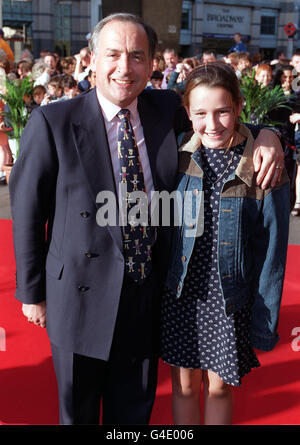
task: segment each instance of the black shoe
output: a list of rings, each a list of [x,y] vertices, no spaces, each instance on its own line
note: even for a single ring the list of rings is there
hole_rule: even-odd
[[[4,176],[0,178],[0,185],[7,185],[6,178],[5,176]]]

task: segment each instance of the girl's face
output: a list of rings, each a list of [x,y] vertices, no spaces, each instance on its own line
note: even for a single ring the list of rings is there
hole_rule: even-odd
[[[203,144],[211,148],[226,148],[232,135],[234,134],[237,118],[240,114],[242,104],[238,107],[234,105],[231,94],[222,87],[215,87],[211,88],[206,86],[197,86],[190,92],[189,99],[189,106],[186,107],[189,117],[192,122],[194,131],[200,135]]]
[[[294,77],[292,71],[288,70],[284,70],[280,80],[281,80],[281,85],[283,90],[285,91],[289,91],[291,88]]]

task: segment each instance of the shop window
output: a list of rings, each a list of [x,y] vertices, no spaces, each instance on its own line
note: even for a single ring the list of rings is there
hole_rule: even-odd
[[[276,17],[274,16],[261,16],[261,26],[260,33],[264,35],[275,35],[276,33]]]
[[[66,56],[70,55],[71,43],[71,12],[72,6],[69,4],[55,4],[54,7],[54,28],[55,50],[62,56]]]
[[[189,1],[183,1],[182,9],[181,22],[181,30],[191,30],[192,14],[192,3]]]

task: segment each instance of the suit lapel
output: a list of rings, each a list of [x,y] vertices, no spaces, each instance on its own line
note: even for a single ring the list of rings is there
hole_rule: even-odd
[[[138,99],[138,109],[144,135],[152,176],[153,184],[156,191],[168,190],[173,189],[174,183],[173,185],[174,174],[172,162],[173,162],[173,150],[176,150],[176,141],[171,120],[167,120],[158,111],[151,101],[146,98],[142,93]]]
[[[156,125],[159,125],[159,120],[154,108],[141,96],[139,96],[138,101],[138,108],[140,119],[143,129],[144,136],[152,175],[153,184],[155,190],[159,190],[159,183],[157,175],[157,155],[160,145],[156,139],[156,133],[155,129]]]

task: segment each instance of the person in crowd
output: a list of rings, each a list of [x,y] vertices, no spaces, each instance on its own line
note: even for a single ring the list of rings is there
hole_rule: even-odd
[[[29,61],[21,60],[17,65],[17,72],[18,78],[22,79],[31,75],[32,71],[33,64],[30,62]]]
[[[7,185],[6,180],[6,175],[3,166],[6,164],[11,164],[13,161],[12,154],[9,146],[7,134],[3,131],[1,131],[5,129],[4,106],[5,107],[4,101],[0,99],[0,185]],[[0,65],[0,93],[5,95],[5,88],[6,72],[4,68]]]
[[[56,76],[60,74],[60,72],[57,67],[58,61],[57,57],[52,53],[48,53],[44,58],[44,63],[45,63],[48,70],[48,74],[52,77]]]
[[[3,50],[5,53],[8,59],[12,62],[14,62],[14,54],[10,46],[6,40],[5,41],[3,29],[0,29],[0,50]]]
[[[294,207],[291,213],[293,217],[294,216],[300,216],[300,170],[299,166],[300,162],[300,113],[293,113],[290,117],[291,122],[295,125],[295,137],[296,157],[296,161],[297,167],[296,167],[295,190],[295,202]],[[293,55],[290,64],[295,68],[293,73],[295,77],[293,84],[293,91],[297,94],[300,90],[300,84],[299,80],[300,68],[300,49],[297,49]]]
[[[239,79],[243,74],[249,74],[250,71],[252,67],[252,63],[250,55],[247,53],[239,53],[238,55],[238,59],[236,73]]]
[[[55,52],[53,54],[56,60],[56,70],[58,74],[62,74],[61,58],[59,53]]]
[[[163,57],[160,52],[157,52],[153,60],[153,71],[159,71],[163,72],[165,69],[165,62]]]
[[[43,48],[40,52],[40,57],[35,61],[37,62],[44,61],[44,57],[50,53],[50,50],[47,48]]]
[[[21,52],[20,56],[20,60],[24,60],[31,63],[33,66],[34,61],[34,57],[31,51],[31,50],[30,46],[25,44],[25,45],[22,51]]]
[[[79,54],[74,55],[76,62],[74,73],[74,77],[77,82],[81,82],[88,74],[90,70],[91,57],[91,53],[89,47],[85,47],[80,50]]]
[[[167,85],[168,89],[172,89],[179,93],[179,94],[183,94],[185,89],[185,87],[186,79],[189,73],[193,70],[196,65],[195,59],[189,58],[185,58],[182,62],[177,64],[175,69],[171,74]]]
[[[11,68],[9,60],[5,57],[0,57],[0,68],[4,70],[4,74],[2,71],[0,76],[1,82],[10,72]]]
[[[276,70],[284,65],[285,66],[289,64],[290,62],[285,55],[285,53],[281,51],[278,51],[276,54],[276,58],[270,61],[270,66],[272,67],[273,71],[277,71]]]
[[[51,75],[51,70],[48,65],[45,64],[44,60],[39,60],[35,62],[32,68],[32,77],[34,81],[34,86],[41,85],[42,85],[46,88],[49,81],[50,81]]]
[[[187,134],[179,151],[179,169],[177,191],[180,224],[175,229],[168,273],[162,307],[162,360],[171,365],[173,418],[175,424],[192,425],[201,424],[200,400],[202,384],[204,389],[203,424],[231,424],[233,411],[232,388],[241,385],[241,380],[253,368],[260,366],[253,347],[267,351],[273,349],[278,340],[277,325],[283,285],[288,238],[289,216],[289,182],[285,171],[280,182],[275,188],[269,188],[263,193],[255,184],[255,175],[252,157],[253,151],[253,136],[246,126],[237,123],[242,107],[242,100],[238,80],[232,68],[220,61],[199,66],[188,76],[184,97],[184,102],[194,130]]]
[[[46,88],[42,85],[36,85],[35,87],[34,85],[32,96],[33,96],[33,100],[36,105],[37,106],[41,105],[42,102],[47,92]]]
[[[176,139],[190,127],[179,96],[171,91],[154,91],[144,89],[152,72],[157,40],[156,33],[138,17],[128,13],[117,13],[106,17],[95,27],[91,39],[91,68],[96,74],[96,87],[72,100],[60,101],[34,110],[22,135],[19,155],[12,172],[9,182],[14,233],[14,242],[17,272],[16,298],[23,302],[22,309],[28,321],[47,328],[58,383],[60,424],[99,424],[100,399],[102,399],[102,424],[147,424],[149,420],[155,396],[159,347],[160,298],[167,269],[171,233],[169,228],[139,225],[130,219],[131,224],[126,224],[126,211],[132,211],[130,197],[117,191],[127,186],[129,194],[136,186],[144,198],[154,190],[170,193],[174,190],[178,157]],[[256,141],[255,163],[259,174],[257,181],[264,190],[269,182],[276,183],[280,177],[281,147],[278,139],[270,130],[262,130]],[[115,201],[125,210],[124,220],[107,225],[107,191],[113,210]]]
[[[242,36],[240,33],[236,33],[234,34],[234,38],[235,44],[229,49],[228,53],[236,52],[239,53],[243,52],[247,52],[247,49],[245,45],[242,41]]]
[[[269,64],[263,63],[258,65],[255,71],[255,79],[261,86],[265,87],[270,86],[272,79],[272,69]]]
[[[151,85],[150,85],[146,88],[151,89],[162,89],[163,73],[159,70],[154,70],[151,75],[150,80]]]
[[[90,70],[88,74],[82,81],[78,82],[78,88],[79,92],[83,92],[95,87],[96,83],[96,74],[94,71]]]
[[[293,92],[293,88],[294,74],[293,76],[294,67],[290,65],[286,65],[286,66],[281,65],[281,67],[276,70],[273,81],[272,82],[272,86],[275,87],[276,85],[280,85],[284,92],[285,96],[289,96],[294,93]]]
[[[291,213],[292,216],[300,216],[300,166],[299,168],[300,162],[300,112],[295,112],[290,116],[290,120],[295,126],[295,136],[296,158],[296,163],[297,167],[296,167],[295,190],[295,201],[294,206]],[[293,73],[295,76],[292,87],[293,87],[293,91],[297,94],[299,94],[300,88],[299,76],[300,72],[300,49],[297,49],[293,55],[291,61],[291,65],[295,68]]]
[[[75,79],[70,74],[69,76],[65,75],[62,77],[62,81],[63,93],[62,100],[71,99],[75,97],[79,94],[78,85]]]
[[[74,57],[66,57],[62,59],[61,60],[62,74],[67,74],[65,75],[73,76],[75,71],[76,62],[76,58]]]
[[[296,162],[297,166],[296,170],[295,187],[295,201],[294,206],[291,212],[291,215],[296,217],[300,216],[300,152],[299,147],[296,147]]]
[[[215,51],[213,50],[205,50],[203,53],[202,58],[202,62],[204,63],[215,62],[217,59],[217,55]]]
[[[291,59],[290,64],[291,65],[295,68],[296,73],[294,74],[299,74],[300,72],[300,49],[299,49],[297,50],[296,50],[294,54],[293,54]]]
[[[224,62],[232,67],[232,69],[236,72],[238,69],[239,58],[239,54],[237,52],[233,52],[223,57]]]
[[[95,87],[96,85],[96,72],[92,70],[90,70],[88,74],[87,78],[90,84],[90,89]]]
[[[280,85],[286,96],[286,108],[281,107],[271,111],[268,115],[270,119],[276,123],[275,126],[280,130],[284,143],[285,169],[286,167],[290,182],[290,195],[291,209],[293,208],[295,200],[295,188],[296,166],[296,156],[295,133],[296,124],[292,122],[291,116],[300,113],[300,92],[294,92],[293,89],[294,74],[293,76],[294,67],[290,65],[282,66],[276,71],[272,84],[273,87]]]
[[[251,56],[252,62],[252,64],[253,68],[257,67],[261,62],[262,64],[262,57],[261,53],[255,53]]]
[[[30,115],[35,107],[36,107],[36,103],[34,102],[32,94],[30,94],[28,93],[23,96],[23,100],[24,102],[25,108],[27,115]]]
[[[296,110],[298,111],[291,114],[290,119],[291,123],[295,125],[295,145],[296,153],[295,151],[296,163],[295,186],[294,190],[295,194],[295,199],[293,207],[291,214],[293,216],[300,216],[300,128],[299,130],[300,122],[300,110]]]
[[[41,106],[47,105],[51,102],[57,101],[61,99],[64,93],[62,80],[63,82],[63,78],[60,74],[55,76],[51,77],[48,83],[47,84],[47,93],[44,97],[42,103],[41,101]]]
[[[163,55],[166,67],[163,73],[164,75],[162,86],[163,89],[167,89],[168,81],[169,78],[171,74],[175,69],[178,62],[178,56],[175,50],[173,49],[168,48],[164,50]]]

